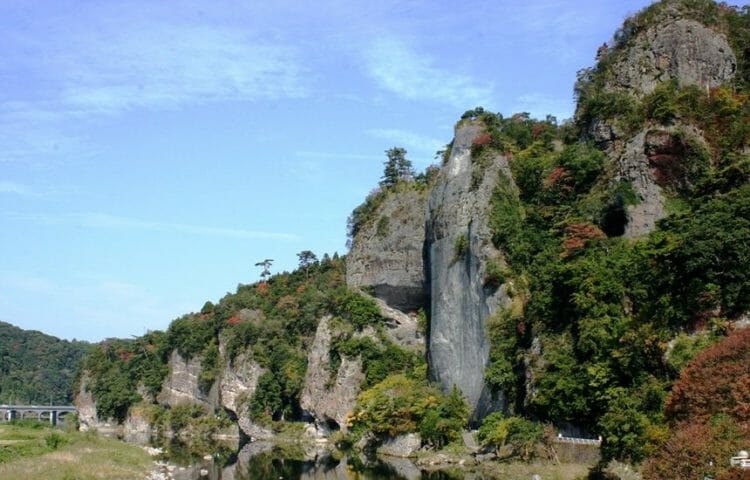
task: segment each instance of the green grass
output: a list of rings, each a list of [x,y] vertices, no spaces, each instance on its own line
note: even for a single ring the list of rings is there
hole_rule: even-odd
[[[98,436],[91,433],[68,432],[42,425],[22,424],[18,425],[7,424],[0,426],[0,478],[7,480],[25,480],[31,478],[54,480],[72,480],[123,479],[144,478],[153,466],[152,460],[142,448],[116,440]]]

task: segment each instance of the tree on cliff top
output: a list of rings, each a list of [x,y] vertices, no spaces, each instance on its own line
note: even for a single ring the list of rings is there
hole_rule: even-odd
[[[383,176],[380,183],[381,187],[386,188],[396,185],[399,181],[409,181],[413,179],[415,174],[411,161],[406,158],[407,151],[401,147],[394,147],[385,151],[387,159],[384,163],[384,169]]]

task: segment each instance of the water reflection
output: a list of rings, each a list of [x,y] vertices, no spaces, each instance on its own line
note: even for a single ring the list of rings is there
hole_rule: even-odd
[[[171,471],[171,478],[178,480],[257,480],[261,479],[306,480],[383,480],[390,479],[413,480],[456,480],[466,478],[462,475],[457,476],[442,472],[422,473],[411,460],[392,457],[367,458],[360,455],[352,455],[337,459],[328,453],[313,446],[306,448],[297,445],[281,446],[263,442],[254,442],[247,444],[237,453],[225,447],[216,448],[211,455],[201,454],[198,448],[177,442],[172,442],[163,446],[167,459],[178,467]]]

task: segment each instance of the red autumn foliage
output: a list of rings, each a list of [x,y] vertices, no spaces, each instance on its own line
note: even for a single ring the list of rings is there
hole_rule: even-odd
[[[690,480],[707,475],[718,480],[750,480],[750,472],[729,468],[729,460],[739,449],[747,449],[750,444],[750,329],[742,329],[734,332],[720,342],[698,354],[682,372],[666,404],[666,417],[673,425],[671,437],[646,463],[643,470],[643,478],[649,480]]]
[[[492,140],[491,135],[486,132],[479,135],[473,139],[472,144],[474,146],[484,146],[490,144]]]
[[[307,287],[305,285],[301,285],[297,287],[296,292],[297,294],[301,294],[305,291]]]
[[[645,463],[642,473],[644,480],[686,480],[703,479],[705,474],[713,478],[718,474],[722,475],[730,474],[729,460],[742,446],[750,436],[750,429],[740,427],[729,418],[723,418],[711,423],[682,423],[673,433],[663,446]],[[742,477],[727,477],[731,478],[744,478]]]
[[[545,188],[549,190],[553,189],[558,190],[561,194],[566,195],[572,191],[572,178],[568,171],[563,166],[557,166],[552,169],[543,183]]]
[[[734,332],[722,341],[700,353],[683,371],[679,379],[675,384],[666,404],[666,416],[672,422],[687,421],[705,421],[713,415],[720,413],[728,414],[738,421],[750,424],[750,353],[750,329],[743,329]]]
[[[228,325],[233,326],[238,324],[241,323],[241,319],[239,315],[237,314],[236,314],[232,316],[226,321]]]
[[[522,336],[525,334],[526,330],[526,326],[525,322],[519,322],[518,324],[517,322],[516,329],[517,333]]]
[[[533,138],[536,139],[540,137],[545,131],[547,128],[546,124],[540,123],[536,123],[532,126],[531,133]]]
[[[261,295],[264,295],[268,293],[268,284],[265,282],[259,282],[256,288],[256,292]]]
[[[576,251],[586,246],[590,240],[606,238],[606,235],[596,226],[589,223],[570,224],[566,228],[566,237],[563,243],[565,250],[561,256],[565,257],[569,256]]]
[[[716,477],[716,480],[750,480],[750,469],[733,468],[728,470],[722,474]]]
[[[133,352],[125,350],[121,350],[118,352],[118,356],[121,361],[125,362],[129,361],[132,356],[133,356]]]

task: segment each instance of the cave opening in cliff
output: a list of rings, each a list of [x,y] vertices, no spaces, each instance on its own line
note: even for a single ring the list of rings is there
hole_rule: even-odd
[[[628,217],[627,210],[624,199],[619,193],[604,208],[601,215],[601,230],[609,237],[618,237],[624,235],[626,227],[628,223]]]

